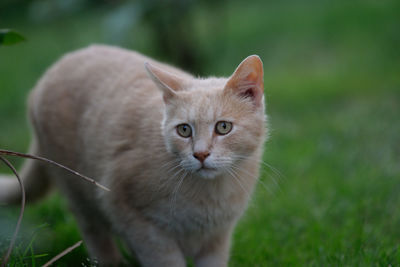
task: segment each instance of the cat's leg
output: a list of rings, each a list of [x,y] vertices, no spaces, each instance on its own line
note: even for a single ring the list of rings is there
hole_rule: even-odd
[[[86,247],[91,258],[99,263],[99,266],[119,266],[122,262],[122,258],[118,249],[114,241],[111,233],[109,227],[102,223],[99,223],[94,216],[86,216],[84,212],[75,213],[78,224]]]
[[[92,185],[88,185],[85,181],[81,181],[70,175],[60,172],[56,172],[58,176],[57,182],[59,187],[68,200],[68,205],[73,214],[74,214],[85,245],[92,260],[96,260],[100,266],[118,266],[122,261],[122,257],[113,239],[109,223],[106,222],[103,215],[99,209],[100,204],[94,196],[95,194]]]
[[[150,222],[137,216],[132,220],[130,220],[129,224],[123,226],[126,229],[122,229],[122,235],[130,248],[136,256],[143,267],[165,266],[174,267],[186,267],[186,261],[182,252],[175,240],[165,232]]]
[[[196,267],[224,267],[228,266],[230,245],[231,234],[232,232],[230,228],[229,230],[225,230],[218,233],[214,235],[205,242],[203,243],[202,247],[199,252],[195,255],[194,259]]]

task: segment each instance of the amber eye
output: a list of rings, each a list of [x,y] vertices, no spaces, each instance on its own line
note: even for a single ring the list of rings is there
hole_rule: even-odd
[[[232,129],[232,124],[231,122],[221,121],[219,123],[218,121],[215,127],[215,132],[220,135],[225,135],[229,133]]]
[[[177,131],[179,135],[185,138],[187,138],[191,136],[192,135],[192,131],[191,127],[187,124],[181,124],[177,126]]]

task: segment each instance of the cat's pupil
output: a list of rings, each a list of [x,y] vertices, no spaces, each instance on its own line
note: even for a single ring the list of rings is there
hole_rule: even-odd
[[[185,138],[187,138],[191,136],[192,130],[190,126],[186,124],[181,124],[177,126],[177,131],[179,135]]]

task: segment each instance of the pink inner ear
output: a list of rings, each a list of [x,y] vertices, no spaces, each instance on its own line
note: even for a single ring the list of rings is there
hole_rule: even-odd
[[[262,98],[263,92],[263,71],[262,62],[258,56],[253,55],[246,58],[238,67],[228,81],[226,86],[226,90],[233,91],[239,96],[245,98],[250,98],[254,102],[255,106],[260,106]]]
[[[246,98],[253,98],[254,100],[255,94],[254,95],[255,88],[250,88],[245,91],[239,94],[241,97]]]
[[[238,94],[241,97],[246,98],[250,98],[255,105],[257,107],[261,105],[261,101],[263,93],[260,89],[261,88],[252,87],[245,90]]]

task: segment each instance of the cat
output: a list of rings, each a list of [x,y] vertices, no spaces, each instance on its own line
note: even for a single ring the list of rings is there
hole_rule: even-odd
[[[100,45],[93,45],[86,48],[67,54],[50,68],[39,81],[29,97],[28,110],[34,134],[29,153],[52,159],[94,179],[112,191],[102,190],[60,169],[35,161],[26,161],[21,172],[29,201],[43,196],[54,183],[67,198],[69,206],[75,216],[90,256],[97,259],[102,266],[117,266],[122,259],[113,238],[114,233],[120,237],[136,257],[142,266],[186,266],[186,259],[191,258],[197,267],[228,266],[232,230],[245,209],[259,175],[259,167],[267,134],[267,125],[264,101],[263,68],[261,59],[255,54],[244,59],[229,78],[197,78],[174,67],[161,63],[135,52],[115,47]],[[20,191],[16,180],[3,177],[0,181],[0,203],[19,203]]]

